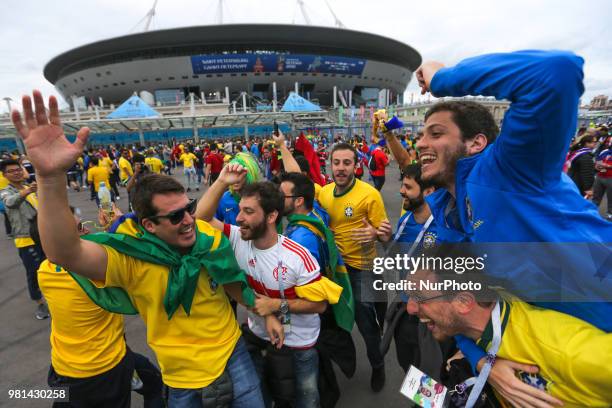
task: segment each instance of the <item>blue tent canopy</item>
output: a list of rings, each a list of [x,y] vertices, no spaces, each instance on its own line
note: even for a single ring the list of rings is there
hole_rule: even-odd
[[[283,112],[302,112],[321,111],[322,109],[317,105],[303,98],[294,92],[291,92],[287,98],[281,110]]]
[[[117,109],[107,116],[107,118],[112,119],[135,118],[158,117],[162,116],[143,101],[143,100],[136,95],[133,95],[127,100],[118,107]]]

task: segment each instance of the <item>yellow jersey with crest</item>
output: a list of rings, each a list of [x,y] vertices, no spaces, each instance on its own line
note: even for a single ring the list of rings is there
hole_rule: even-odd
[[[126,291],[146,326],[147,330],[147,343],[155,353],[161,369],[164,383],[175,388],[192,389],[206,387],[221,375],[241,335],[239,327],[222,285],[216,284],[210,277],[205,269],[201,269],[189,316],[180,306],[169,321],[164,306],[164,299],[168,282],[169,267],[147,262],[122,254],[108,246],[104,246],[108,256],[105,282],[93,281],[99,287],[120,287]],[[222,238],[222,232],[214,229],[206,222],[199,220],[195,222],[199,231],[215,238],[211,248],[213,255]],[[135,235],[136,230],[132,220],[128,220],[119,227],[117,232]]]
[[[322,187],[318,195],[319,203],[328,213],[330,217],[330,228],[334,234],[338,248],[346,265],[362,270],[371,270],[376,251],[374,242],[365,244],[359,243],[352,237],[355,229],[364,227],[364,219],[377,229],[387,217],[382,197],[379,191],[367,183],[355,178],[352,186],[345,192],[341,194],[336,194],[336,184],[332,183]]]

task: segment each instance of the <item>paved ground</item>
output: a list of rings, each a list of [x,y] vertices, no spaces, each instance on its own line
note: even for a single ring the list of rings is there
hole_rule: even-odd
[[[50,401],[36,400],[8,400],[8,389],[47,389],[46,381],[50,358],[49,335],[50,320],[39,321],[34,319],[35,304],[29,300],[26,284],[25,271],[12,241],[6,238],[4,228],[0,228],[0,328],[0,407],[45,407],[51,405]],[[403,372],[395,360],[395,352],[392,348],[387,356],[387,385],[380,394],[371,393],[369,383],[370,371],[365,352],[365,346],[361,337],[355,328],[354,332],[358,355],[357,373],[349,380],[338,374],[342,395],[338,407],[405,406],[407,400],[398,392],[403,376]],[[144,354],[154,361],[153,354],[146,344],[144,325],[138,317],[127,316],[125,320],[127,342],[134,351]],[[383,193],[388,213],[392,223],[396,223],[399,216],[400,207],[398,173],[396,169],[392,169],[389,173]],[[69,192],[69,199],[71,204],[81,209],[84,219],[93,220],[96,212],[95,205],[89,198],[89,191],[79,192]],[[133,393],[133,406],[142,407],[142,397]],[[119,202],[120,208],[127,211],[127,194]],[[195,198],[201,193],[193,192],[189,194]]]

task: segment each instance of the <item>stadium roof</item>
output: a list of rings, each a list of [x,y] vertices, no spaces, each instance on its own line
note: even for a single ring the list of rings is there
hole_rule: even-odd
[[[421,64],[421,56],[415,49],[399,41],[375,34],[338,28],[313,26],[270,24],[230,24],[226,25],[197,26],[144,32],[104,40],[89,44],[70,50],[55,57],[44,68],[44,77],[54,84],[63,76],[85,69],[97,66],[130,61],[137,59],[149,59],[161,57],[231,52],[258,51],[286,51],[290,52],[365,58],[398,65],[413,71]]]

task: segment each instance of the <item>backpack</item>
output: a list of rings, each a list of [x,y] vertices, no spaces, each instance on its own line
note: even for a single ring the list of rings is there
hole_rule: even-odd
[[[368,161],[368,167],[370,171],[376,171],[377,169],[377,165],[374,153],[373,151]]]

